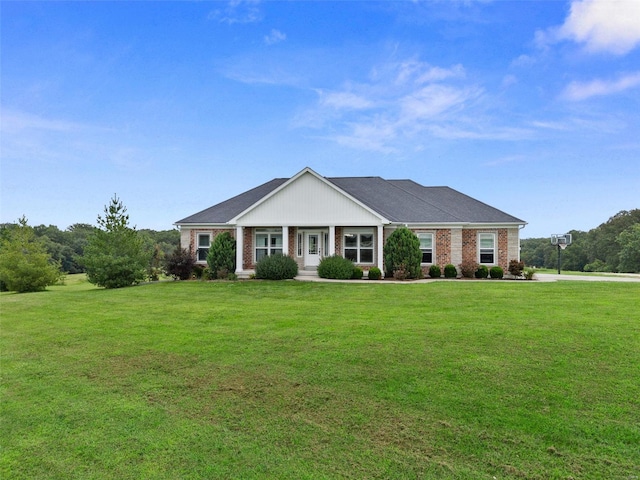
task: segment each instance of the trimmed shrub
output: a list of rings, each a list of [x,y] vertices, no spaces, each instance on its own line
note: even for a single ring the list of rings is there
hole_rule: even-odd
[[[488,278],[489,274],[489,270],[487,266],[485,265],[479,265],[474,273],[475,278],[481,279],[485,279]],[[493,266],[492,271],[494,267]]]
[[[459,265],[462,277],[469,278],[473,278],[475,277],[475,273],[478,269],[479,265],[475,262],[464,262]]]
[[[333,255],[331,256],[325,257],[321,260],[317,270],[318,276],[329,279],[351,279],[354,273],[355,266],[352,261],[339,255]]]
[[[215,278],[224,279],[228,277],[230,273],[235,272],[236,246],[236,242],[229,232],[223,232],[215,237],[207,256],[207,261],[211,274]]]
[[[395,230],[386,241],[384,248],[384,255],[385,273],[387,277],[401,278],[420,278],[423,274],[420,266],[422,258],[422,253],[420,249],[420,242],[417,236],[410,230],[406,227],[402,227]],[[401,271],[396,275],[397,269]]]
[[[525,268],[523,274],[525,279],[528,280],[533,280],[533,279],[535,275],[535,270],[536,269],[528,267],[530,268]]]
[[[204,273],[205,267],[201,265],[197,264],[193,266],[193,276],[197,279],[202,279]]]
[[[514,259],[509,262],[508,269],[509,273],[514,276],[517,277],[521,276],[525,265],[523,261],[519,261]]]
[[[439,266],[434,264],[435,265],[431,265],[429,269],[429,277],[434,278],[440,278],[441,276],[441,270]]]
[[[358,267],[354,267],[351,279],[362,279],[364,274],[362,268]]]
[[[298,274],[298,266],[294,259],[289,256],[281,254],[276,254],[263,257],[256,265],[256,278],[260,279],[275,280],[293,279]],[[228,278],[229,274],[227,271],[227,276],[224,278]]]
[[[445,278],[456,278],[458,274],[456,267],[452,264],[446,264],[444,268],[444,274]]]
[[[504,275],[504,273],[503,269],[499,266],[494,266],[490,269],[489,274],[490,272],[490,278],[495,279],[502,279]]]
[[[368,273],[368,276],[369,280],[378,280],[382,277],[382,273],[380,269],[377,267],[371,267]]]

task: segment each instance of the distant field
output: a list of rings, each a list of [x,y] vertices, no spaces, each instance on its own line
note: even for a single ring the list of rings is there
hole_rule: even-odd
[[[40,294],[0,294],[1,320],[0,479],[100,479],[257,478],[290,479],[340,478],[533,479],[637,479],[640,475],[640,284],[575,282],[483,282],[447,281],[420,284],[264,282],[168,282],[110,291],[95,288],[73,275],[65,283]]]

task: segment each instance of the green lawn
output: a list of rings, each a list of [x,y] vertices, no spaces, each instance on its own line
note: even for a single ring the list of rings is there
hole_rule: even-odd
[[[116,479],[238,478],[303,479],[307,478],[630,479],[640,478],[640,284],[576,282],[481,282],[447,281],[420,284],[264,282],[167,282],[111,291],[93,288],[79,277],[68,277],[66,284],[37,294],[0,294],[2,375],[0,479]]]

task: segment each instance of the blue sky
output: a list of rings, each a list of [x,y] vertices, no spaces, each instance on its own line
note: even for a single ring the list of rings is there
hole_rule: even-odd
[[[522,238],[594,228],[621,210],[640,208],[640,1],[521,1],[267,2],[238,0],[230,2],[1,2],[1,222],[12,222],[24,214],[32,225],[53,224],[63,229],[74,223],[93,223],[115,192],[121,198],[137,228],[171,229],[173,222],[276,177],[290,177],[307,166],[324,176],[379,176],[390,179],[407,177],[425,185],[447,185],[527,221]]]

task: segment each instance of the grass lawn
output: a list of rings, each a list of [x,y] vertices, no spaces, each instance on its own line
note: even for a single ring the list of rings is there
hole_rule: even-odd
[[[640,473],[640,284],[576,282],[478,282],[448,281],[420,284],[265,282],[169,282],[116,290],[95,289],[78,277],[68,277],[67,284],[36,294],[0,294],[1,330],[0,479],[272,478],[277,479],[333,478],[578,479],[638,479]]]

